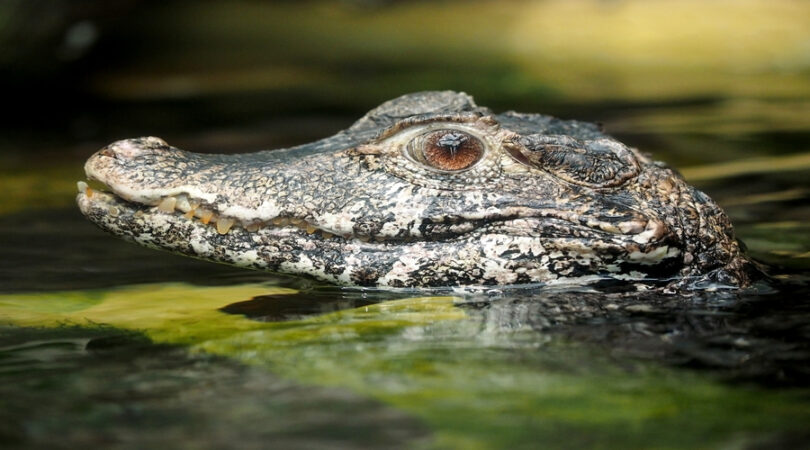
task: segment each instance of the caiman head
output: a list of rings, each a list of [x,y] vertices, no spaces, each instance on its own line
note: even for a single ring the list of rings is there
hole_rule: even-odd
[[[628,280],[673,287],[742,286],[748,283],[747,264],[727,217],[709,197],[690,186],[673,170],[605,135],[593,124],[511,112],[495,115],[463,92],[426,92],[403,96],[380,105],[344,131],[323,140],[289,149],[232,155],[210,155],[185,152],[153,137],[117,141],[96,153],[86,163],[87,178],[104,186],[97,190],[80,181],[77,200],[82,212],[102,229],[142,245],[242,267],[305,275],[340,284],[405,287],[434,286],[587,283],[603,280]]]

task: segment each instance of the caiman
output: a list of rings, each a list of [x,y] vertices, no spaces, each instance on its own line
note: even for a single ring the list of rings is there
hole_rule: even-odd
[[[341,285],[408,287],[539,284],[582,284],[606,281],[672,289],[742,287],[750,283],[751,263],[745,256],[726,215],[708,196],[687,184],[677,172],[603,133],[595,124],[511,111],[500,114],[476,105],[468,94],[447,91],[412,93],[381,104],[345,130],[321,140],[292,148],[233,155],[197,154],[178,149],[155,137],[119,140],[98,151],[85,164],[87,178],[100,184],[98,190],[80,181],[77,201],[82,213],[103,230],[146,246],[242,267],[309,276]]]

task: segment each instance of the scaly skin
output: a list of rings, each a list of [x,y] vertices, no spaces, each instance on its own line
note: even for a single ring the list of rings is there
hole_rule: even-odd
[[[290,149],[235,155],[202,155],[175,149],[156,137],[117,141],[92,156],[85,166],[88,178],[105,184],[109,192],[94,190],[81,183],[77,200],[82,212],[102,229],[140,244],[213,261],[284,273],[305,274],[337,284],[406,287],[429,286],[589,283],[605,279],[637,281],[673,289],[748,285],[751,264],[743,255],[726,216],[710,198],[685,183],[677,173],[605,135],[593,124],[511,112],[495,115],[461,92],[423,92],[396,98],[374,109],[348,129],[326,139]]]

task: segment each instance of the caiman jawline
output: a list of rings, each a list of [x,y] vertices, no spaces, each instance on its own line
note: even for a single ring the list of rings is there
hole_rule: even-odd
[[[121,208],[128,208],[130,213],[137,217],[149,214],[165,213],[169,215],[182,216],[189,220],[198,220],[200,224],[214,227],[219,234],[226,234],[235,228],[242,228],[249,232],[256,232],[261,229],[270,228],[298,228],[309,234],[315,234],[325,239],[336,238],[335,234],[320,228],[300,218],[284,217],[275,217],[268,220],[259,220],[243,221],[236,218],[218,215],[213,211],[202,206],[202,201],[191,199],[185,194],[172,195],[163,197],[153,204],[143,203],[127,200],[105,185],[96,188],[90,187],[85,181],[78,181],[77,186],[79,193],[84,195],[89,201],[98,204],[106,201],[108,214],[116,216],[122,213]],[[342,237],[348,239],[354,237],[364,241],[364,236],[343,235]]]
[[[239,227],[252,234],[261,230],[300,230],[308,235],[314,235],[324,239],[355,239],[365,243],[372,242],[417,241],[421,236],[394,237],[383,235],[372,236],[353,233],[343,233],[323,228],[302,218],[277,216],[267,219],[258,218],[247,220],[220,214],[204,206],[207,201],[192,198],[186,193],[161,196],[151,192],[147,195],[133,191],[122,194],[91,175],[87,175],[94,188],[82,180],[77,183],[78,192],[87,197],[89,202],[101,203],[102,199],[108,201],[107,213],[114,217],[122,213],[122,209],[132,209],[128,212],[136,217],[161,213],[198,221],[202,226],[212,226],[221,236]],[[446,237],[463,235],[470,231],[495,227],[528,230],[550,237],[538,224],[547,221],[563,223],[563,234],[571,235],[577,231],[581,233],[592,233],[604,238],[621,237],[639,244],[649,244],[658,240],[664,232],[664,225],[654,221],[631,221],[614,223],[584,218],[573,213],[567,214],[552,210],[533,210],[526,208],[508,208],[497,217],[486,217],[473,214],[468,217],[436,218],[435,223],[446,223],[453,233],[447,233]],[[128,199],[124,197],[143,199],[154,198],[150,203]],[[438,240],[444,237],[437,233],[431,239]]]

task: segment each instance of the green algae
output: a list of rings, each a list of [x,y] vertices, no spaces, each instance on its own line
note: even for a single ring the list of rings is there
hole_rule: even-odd
[[[181,344],[196,352],[223,355],[254,366],[265,367],[286,378],[305,384],[339,387],[376,398],[425,420],[434,430],[436,448],[573,448],[585,446],[597,448],[713,448],[765,441],[802,430],[810,418],[806,389],[774,391],[752,386],[722,384],[700,374],[671,370],[631,361],[618,361],[584,346],[561,341],[527,329],[505,330],[487,327],[475,310],[457,307],[457,297],[406,298],[284,322],[260,322],[221,312],[220,307],[260,295],[291,293],[295,291],[261,284],[218,287],[204,287],[181,284],[158,284],[79,292],[17,294],[0,296],[0,321],[17,326],[49,327],[102,325],[141,332],[157,343]]]
[[[37,294],[14,294],[0,297],[0,320],[23,326],[44,327],[69,324],[77,326],[103,324],[118,328],[143,332],[157,342],[189,344],[260,327],[260,323],[218,312],[216,307],[223,306],[223,299],[243,299],[262,294],[292,291],[255,284],[233,287],[206,287],[194,288],[181,284],[162,284],[121,287],[109,290],[95,290],[83,292],[85,296],[93,301],[86,301],[83,307],[76,307],[79,303],[76,299],[82,294],[73,291]]]

